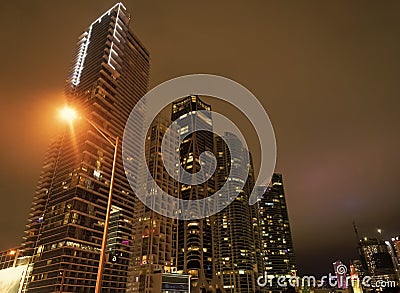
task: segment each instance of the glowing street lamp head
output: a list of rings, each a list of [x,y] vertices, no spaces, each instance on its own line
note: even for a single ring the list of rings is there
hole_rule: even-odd
[[[77,113],[73,108],[67,106],[60,110],[60,117],[64,120],[71,123],[77,118],[78,118],[78,114]]]

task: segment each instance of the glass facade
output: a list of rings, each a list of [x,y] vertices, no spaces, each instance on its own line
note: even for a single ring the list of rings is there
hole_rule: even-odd
[[[260,264],[257,260],[260,256],[257,252],[257,245],[259,245],[259,235],[257,218],[255,205],[251,206],[248,204],[249,200],[249,196],[254,186],[253,176],[253,168],[243,163],[248,153],[238,138],[233,134],[225,132],[224,139],[220,137],[215,137],[218,166],[216,178],[218,190],[226,183],[229,187],[227,191],[231,194],[239,193],[233,202],[215,216],[215,233],[214,231],[215,244],[214,248],[217,273],[225,292],[258,292],[260,288],[258,287],[256,282],[258,275],[262,273]],[[249,175],[246,179],[244,176],[248,167],[249,169]],[[224,140],[231,146],[229,150]],[[226,182],[228,177],[231,177],[231,181]],[[245,183],[243,190],[239,187]],[[231,154],[236,159],[232,159]]]
[[[215,277],[215,263],[213,257],[213,239],[212,235],[213,227],[213,217],[209,217],[196,220],[178,221],[178,272],[191,275],[191,280],[192,292],[215,292],[216,288]],[[193,174],[199,171],[201,167],[199,158],[200,154],[206,151],[214,152],[214,143],[212,129],[212,124],[207,123],[211,120],[211,112],[206,118],[195,119],[196,113],[193,111],[211,111],[211,107],[200,100],[199,96],[189,96],[172,104],[172,121],[176,120],[183,115],[188,114],[179,122],[180,128],[179,132],[183,140],[179,148],[179,154],[183,169],[189,173]],[[215,178],[213,174],[210,179],[201,184],[195,185],[187,185],[180,182],[178,187],[179,197],[185,200],[195,200],[205,198],[215,192]],[[197,131],[188,135],[195,128],[195,123],[202,123],[201,127],[208,130]],[[193,211],[200,207],[192,206]]]
[[[163,273],[174,273],[177,269],[177,220],[173,218],[164,217],[150,209],[137,198],[135,201],[135,210],[136,220],[134,230],[134,244],[132,280],[128,292],[143,292],[147,293],[156,292],[161,292],[155,287],[155,275]],[[178,186],[177,181],[170,177],[164,166],[161,154],[161,146],[162,140],[169,126],[169,122],[162,119],[158,119],[151,125],[146,142],[146,154],[147,164],[151,175],[154,181],[150,180],[148,182],[153,182],[159,186],[164,192],[177,197],[178,191]],[[173,144],[172,149],[178,149],[177,133],[173,131],[170,138],[169,143]],[[163,208],[171,211],[177,209],[169,202],[158,202]],[[147,192],[157,197],[157,189],[150,183]],[[164,159],[175,161],[178,157],[178,153],[169,154],[177,158],[165,158],[169,155],[164,154]]]
[[[270,275],[280,276],[283,275],[292,275],[296,274],[296,267],[295,258],[287,208],[285,195],[282,175],[274,173],[271,182],[260,201],[258,203],[258,207],[261,236],[261,241],[264,265],[264,270]]]

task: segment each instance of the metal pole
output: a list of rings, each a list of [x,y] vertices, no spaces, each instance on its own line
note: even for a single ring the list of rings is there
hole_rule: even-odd
[[[107,207],[106,216],[105,220],[102,240],[102,244],[100,253],[99,268],[98,266],[97,278],[96,282],[95,293],[101,293],[103,272],[105,264],[105,258],[106,244],[109,225],[109,221],[111,209],[112,199],[113,185],[114,181],[116,164],[117,154],[119,142],[119,138],[117,135],[114,147],[115,147],[114,152],[113,162],[111,175],[109,193]]]

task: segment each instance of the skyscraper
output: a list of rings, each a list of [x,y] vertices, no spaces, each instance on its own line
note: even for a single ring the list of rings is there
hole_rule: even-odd
[[[374,238],[369,238],[365,237],[359,241],[358,249],[363,267],[365,272],[376,281],[377,280],[395,281],[398,282],[398,270],[394,261],[391,254],[390,248],[386,242],[380,239]]]
[[[257,275],[262,273],[257,264],[256,245],[260,243],[254,239],[260,235],[256,233],[258,228],[253,218],[256,211],[254,206],[249,206],[249,196],[254,186],[252,168],[250,168],[250,176],[246,176],[248,167],[247,160],[248,152],[243,146],[239,139],[232,133],[225,133],[224,139],[216,135],[215,141],[218,166],[216,173],[217,189],[220,189],[224,184],[228,184],[227,192],[233,196],[238,194],[231,204],[215,215],[214,244],[215,259],[217,275],[220,279],[225,292],[256,292],[259,288],[256,283]],[[229,150],[225,140],[226,140],[230,146]],[[231,181],[227,181],[227,177],[231,177]],[[231,154],[236,159],[232,160]],[[243,189],[240,187],[244,184]]]
[[[362,277],[360,273],[358,265],[359,265],[359,260],[355,260],[351,262],[349,268],[350,268],[349,273],[351,278],[350,283],[351,286],[354,293],[361,293],[363,292],[360,280],[362,279]]]
[[[136,198],[135,206],[134,249],[132,271],[132,280],[129,284],[129,292],[146,292],[144,293],[158,292],[155,287],[155,279],[159,278],[160,274],[176,272],[177,268],[177,219],[166,217],[159,214],[149,208]],[[173,162],[177,161],[178,153],[169,154],[177,158],[168,158],[168,154],[161,155],[161,143],[170,123],[163,119],[158,118],[153,123],[146,138],[146,154],[147,164],[151,175],[154,180],[149,180],[150,184],[146,189],[149,194],[156,193],[157,189],[152,184],[156,184],[165,192],[176,197],[178,196],[178,186],[177,181],[170,176],[164,166],[163,158]],[[167,143],[172,143],[172,149],[175,150],[178,148],[177,132],[171,130],[171,136]],[[161,202],[153,203],[163,205],[162,208],[171,211],[175,209],[170,202]],[[157,194],[154,194],[154,198],[157,198]]]
[[[400,241],[398,236],[396,237],[391,238],[391,241],[388,241],[387,245],[389,246],[389,251],[392,257],[394,265],[395,265],[395,269],[397,273],[399,281],[400,283]]]
[[[191,275],[191,280],[192,292],[215,292],[216,288],[214,263],[213,256],[213,239],[212,235],[213,227],[213,216],[196,220],[178,220],[178,271]],[[198,96],[192,95],[173,103],[172,108],[172,120],[175,121],[181,116],[186,115],[179,123],[180,127],[179,133],[183,140],[179,148],[179,154],[183,169],[189,173],[193,174],[199,171],[201,167],[199,158],[200,154],[206,151],[214,152],[214,147],[211,116],[211,107],[205,103]],[[179,183],[178,189],[179,197],[185,200],[195,200],[205,198],[215,192],[215,178],[213,175],[210,179],[203,183],[195,185],[191,185]],[[200,123],[204,130],[189,134],[194,128],[196,123]],[[199,115],[195,111],[201,110],[206,111]],[[197,208],[193,206],[193,211]]]
[[[259,215],[261,235],[261,243],[263,250],[264,264],[264,268],[268,273],[270,275],[289,275],[296,272],[296,267],[292,240],[284,189],[282,175],[274,173],[271,182],[260,201],[258,202],[259,210]]]
[[[71,73],[67,79],[66,94],[69,104],[76,108],[84,118],[68,129],[50,145],[34,199],[26,230],[26,234],[23,245],[25,252],[34,256],[25,288],[28,292],[92,292],[95,286],[99,262],[99,253],[102,242],[114,149],[98,131],[111,139],[122,137],[125,123],[135,104],[147,91],[149,72],[149,53],[129,28],[129,17],[122,3],[118,3],[93,22],[79,38]],[[134,196],[126,179],[119,147],[117,154],[114,188],[109,232],[107,238],[107,259],[103,277],[102,292],[125,292],[127,283],[133,244]]]
[[[394,250],[394,252],[397,257],[398,262],[400,263],[400,240],[398,236],[396,237],[391,239],[391,243]]]

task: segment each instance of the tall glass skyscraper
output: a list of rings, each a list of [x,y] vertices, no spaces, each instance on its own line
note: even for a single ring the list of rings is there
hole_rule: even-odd
[[[128,292],[156,293],[156,279],[163,273],[175,273],[177,270],[177,219],[163,216],[155,212],[145,205],[137,198],[135,201],[135,214],[134,237],[135,243],[134,247],[132,273],[132,281],[129,283]],[[178,197],[178,182],[170,176],[164,166],[163,159],[173,162],[178,161],[179,157],[177,151],[170,154],[165,152],[161,156],[161,144],[168,127],[171,122],[161,118],[157,118],[152,124],[146,138],[146,158],[148,167],[152,178],[149,178],[148,182],[152,182],[147,186],[147,192],[157,198],[157,188],[153,185],[157,184],[162,190],[170,195]],[[171,149],[175,150],[179,147],[177,138],[178,133],[172,130],[167,143],[171,145]],[[157,208],[160,208],[171,211],[178,209],[170,202],[157,201],[154,205],[161,205]]]
[[[95,286],[109,191],[114,149],[86,119],[80,119],[50,145],[44,164],[29,217],[23,244],[25,253],[33,255],[33,260],[24,290],[30,292],[93,292]],[[149,75],[149,53],[129,28],[129,17],[123,4],[118,3],[93,22],[79,38],[71,72],[67,80],[66,91],[68,103],[79,111],[80,115],[91,121],[109,138],[122,137],[125,123],[135,104],[147,91]],[[102,292],[125,292],[128,279],[128,271],[132,264],[134,213],[134,196],[126,179],[121,156],[120,147],[117,153],[116,168],[109,231],[107,239],[107,256],[103,279]]]
[[[215,137],[215,141],[218,165],[216,172],[217,189],[220,189],[225,183],[229,185],[227,191],[231,195],[238,194],[231,204],[215,215],[214,243],[214,247],[216,267],[216,273],[222,284],[225,292],[229,292],[233,293],[240,292],[258,292],[260,289],[256,282],[258,275],[262,274],[259,258],[261,253],[257,249],[260,242],[259,236],[256,205],[251,206],[248,204],[249,200],[249,196],[254,186],[253,173],[253,168],[245,163],[249,160],[248,156],[248,152],[243,146],[239,139],[233,133],[225,133],[224,139],[218,136]],[[249,167],[249,177],[246,172]],[[229,150],[225,140],[230,146]],[[228,176],[231,180],[227,181]],[[243,188],[240,187],[244,184]]]
[[[261,238],[261,242],[263,253],[265,271],[270,275],[280,276],[281,275],[291,275],[296,273],[296,267],[295,258],[286,202],[282,174],[274,173],[271,182],[258,204]]]
[[[213,216],[196,220],[178,220],[178,272],[191,275],[192,292],[216,292],[215,273],[215,263],[213,257],[213,239],[212,235],[213,227]],[[198,172],[201,168],[199,156],[205,151],[214,152],[214,142],[212,130],[211,111],[211,106],[205,103],[198,96],[192,95],[172,104],[172,121],[177,120],[181,116],[185,117],[179,122],[180,128],[179,133],[183,140],[179,148],[179,154],[183,169],[189,173],[194,174]],[[190,185],[179,183],[178,190],[179,197],[185,200],[195,200],[205,198],[211,195],[215,192],[215,177],[211,176],[206,182],[196,185]],[[194,128],[196,123],[201,123],[200,127],[207,130],[198,131],[188,135]],[[199,115],[194,111],[205,111]]]

